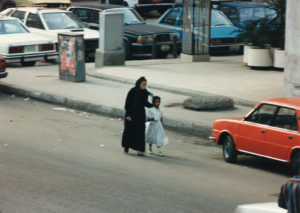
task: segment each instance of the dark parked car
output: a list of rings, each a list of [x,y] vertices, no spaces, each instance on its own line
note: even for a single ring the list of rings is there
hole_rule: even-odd
[[[3,56],[0,56],[0,78],[5,78],[7,76],[7,72],[5,72],[6,68],[6,64],[5,59]]]
[[[221,3],[218,7],[217,9],[223,12],[231,21],[237,27],[245,29],[245,23],[257,20],[262,19],[268,16],[272,16],[271,17],[275,15],[275,11],[271,9],[270,9],[268,4],[249,2],[227,2],[225,3]]]
[[[105,11],[108,12],[118,12],[124,14],[124,46],[126,58],[130,58],[132,56],[152,56],[152,48],[154,38],[155,42],[156,54],[157,58],[163,58],[173,51],[173,39],[178,40],[179,34],[174,30],[170,29],[149,24],[145,23],[144,19],[133,9],[131,8],[116,6],[99,5],[98,7],[92,6],[81,7],[77,6],[71,7],[67,9],[71,11],[80,18],[81,21],[86,23],[92,29],[99,29],[99,12]]]

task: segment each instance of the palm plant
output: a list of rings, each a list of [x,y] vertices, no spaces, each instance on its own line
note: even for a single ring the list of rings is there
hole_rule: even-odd
[[[260,48],[264,48],[268,45],[270,44],[270,38],[269,40],[270,33],[272,30],[270,17],[265,17],[265,18],[249,22],[246,23],[245,29],[240,29],[236,30],[241,34],[238,35],[238,39],[244,42],[246,43],[244,44],[255,46]]]
[[[285,30],[286,10],[286,0],[268,0],[268,4],[271,6],[269,8],[275,11],[276,13],[274,17],[272,19],[270,24],[272,24],[272,32],[270,41],[271,41],[272,46],[282,48],[280,49],[284,49],[285,37]]]

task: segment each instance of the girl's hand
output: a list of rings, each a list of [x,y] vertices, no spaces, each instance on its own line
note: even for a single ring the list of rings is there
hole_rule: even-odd
[[[132,121],[132,118],[129,116],[127,116],[126,119],[128,121]]]

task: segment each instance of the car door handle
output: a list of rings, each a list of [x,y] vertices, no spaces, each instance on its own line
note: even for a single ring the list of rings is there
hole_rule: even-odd
[[[293,139],[293,136],[289,135],[291,136],[288,136],[289,139]]]
[[[266,132],[263,128],[261,131],[262,135],[263,134]]]

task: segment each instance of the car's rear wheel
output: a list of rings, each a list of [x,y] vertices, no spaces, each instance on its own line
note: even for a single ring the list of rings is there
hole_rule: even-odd
[[[237,151],[233,140],[231,136],[230,135],[226,135],[224,140],[223,143],[223,156],[226,162],[233,163],[235,163],[237,159]]]
[[[21,65],[24,66],[34,66],[36,62],[35,61],[31,61],[29,62],[21,62]]]
[[[299,152],[295,154],[292,159],[291,165],[291,169],[292,175],[299,175],[300,167],[300,152]]]

